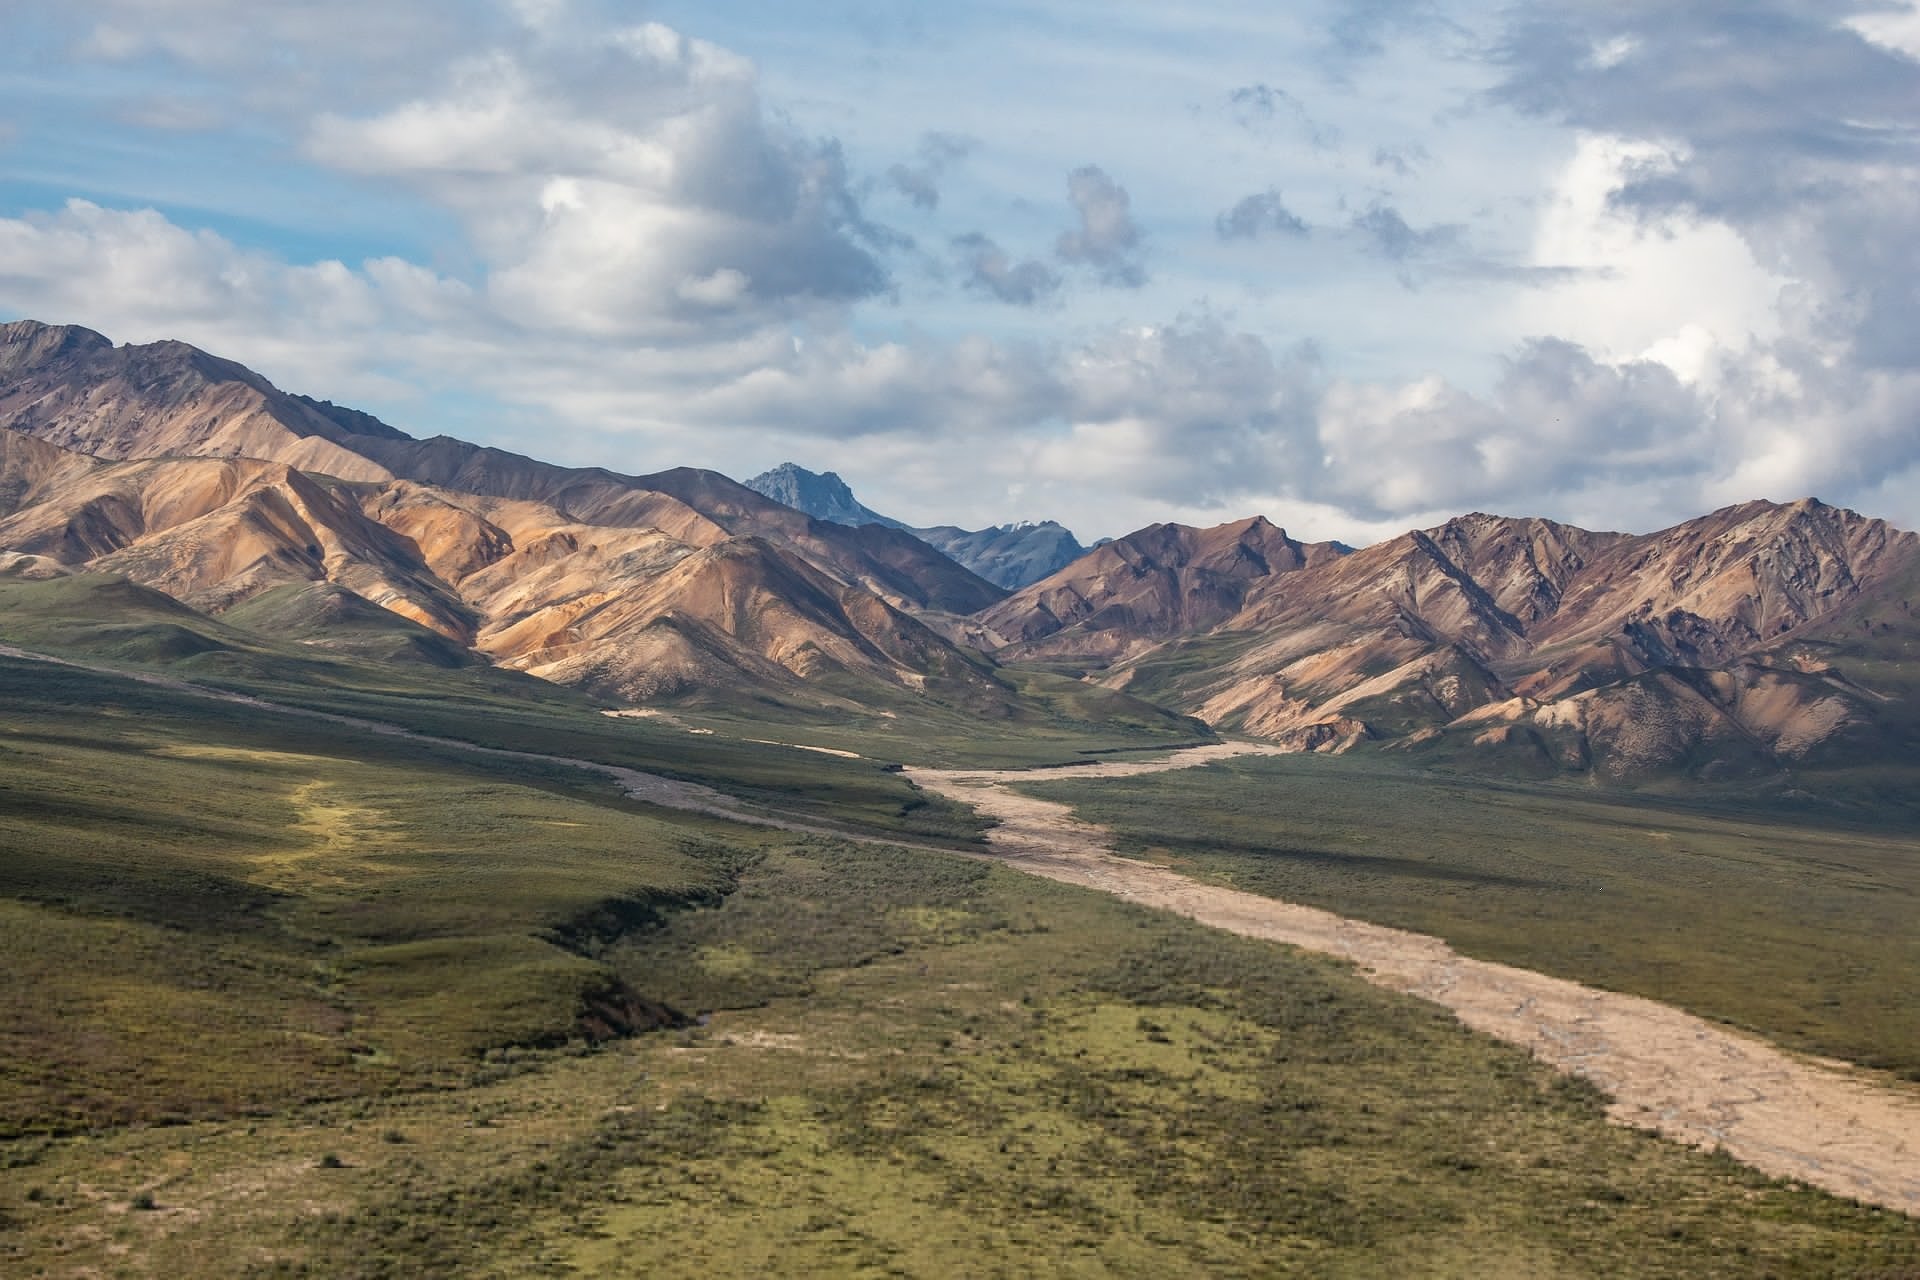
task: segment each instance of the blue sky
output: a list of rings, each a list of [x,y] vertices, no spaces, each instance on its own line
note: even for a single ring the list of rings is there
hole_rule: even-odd
[[[1299,533],[1361,542],[1473,508],[1645,530],[1745,498],[1817,496],[1920,525],[1920,17],[1911,3],[1553,1],[1517,7],[1427,0],[1330,0],[1308,5],[1089,3],[601,3],[537,0],[243,4],[238,0],[83,0],[60,8],[0,11],[0,314],[87,324],[122,342],[179,337],[253,365],[282,386],[364,406],[419,436],[448,432],[549,458],[639,472],[690,463],[744,477],[783,459],[841,472],[870,506],[924,524],[1058,517],[1089,538],[1167,519],[1209,524],[1261,511]]]

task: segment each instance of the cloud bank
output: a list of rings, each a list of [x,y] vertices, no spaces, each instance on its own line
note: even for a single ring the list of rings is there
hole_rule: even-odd
[[[1812,494],[1920,524],[1920,281],[1910,229],[1920,223],[1920,62],[1898,14],[1881,5],[1547,3],[1501,12],[1376,0],[1336,5],[1281,90],[1240,75],[1194,95],[1193,129],[1214,128],[1218,158],[1075,134],[1042,151],[990,112],[952,108],[904,121],[898,147],[861,146],[796,116],[769,91],[767,67],[716,40],[579,3],[245,6],[229,0],[92,0],[40,33],[78,76],[108,76],[117,127],[172,148],[248,126],[271,131],[286,165],[410,201],[459,236],[440,253],[297,253],[159,200],[21,197],[0,224],[0,312],[90,324],[123,341],[178,336],[253,364],[292,389],[363,400],[419,433],[456,429],[507,447],[638,470],[689,462],[744,474],[786,457],[847,473],[870,504],[925,522],[1053,515],[1096,537],[1158,519],[1223,520],[1261,510],[1304,531],[1356,541],[1471,507],[1544,514],[1610,527],[1649,528],[1729,501]],[[1359,88],[1378,64],[1403,81],[1437,38],[1454,54],[1413,116],[1384,120]],[[1491,140],[1524,136],[1544,162],[1508,174]],[[1431,319],[1416,343],[1394,336],[1397,313]],[[23,116],[2,164],[44,127]],[[1498,172],[1507,185],[1476,199],[1476,177]]]

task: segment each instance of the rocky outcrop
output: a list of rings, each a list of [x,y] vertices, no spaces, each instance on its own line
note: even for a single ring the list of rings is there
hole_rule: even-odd
[[[873,511],[859,502],[841,477],[835,472],[815,473],[788,461],[743,482],[746,487],[774,501],[802,512],[816,519],[849,526],[875,524],[905,530],[904,524]]]
[[[1053,521],[1021,521],[972,532],[953,526],[939,526],[912,530],[918,537],[987,580],[1014,591],[1054,574],[1087,552],[1069,530]]]

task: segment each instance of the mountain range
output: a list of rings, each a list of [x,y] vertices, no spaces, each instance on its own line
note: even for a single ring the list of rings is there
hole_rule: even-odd
[[[831,705],[847,681],[869,702],[885,690],[996,706],[1008,696],[981,657],[954,647],[925,621],[972,613],[1004,593],[901,531],[818,522],[711,472],[680,469],[642,477],[554,466],[445,437],[418,441],[368,416],[280,391],[246,369],[177,342],[118,347],[87,329],[18,322],[0,328],[0,554],[15,573],[49,576],[83,570],[123,574],[205,611],[222,612],[273,589],[297,584],[320,600],[347,591],[463,649],[503,665],[630,700],[697,695],[747,687]]]
[[[1054,521],[1018,521],[973,532],[954,526],[913,527],[874,511],[858,501],[842,478],[834,472],[815,473],[788,461],[745,481],[746,486],[769,498],[819,519],[849,526],[876,524],[909,532],[995,585],[1014,590],[1042,579],[1078,559],[1086,550],[1068,529]]]
[[[1120,540],[976,615],[968,639],[1005,660],[1070,665],[1097,680],[1194,713],[1216,727],[1271,738],[1305,750],[1346,750],[1365,744],[1442,754],[1463,748],[1537,772],[1577,771],[1626,778],[1679,769],[1705,774],[1769,771],[1818,757],[1911,754],[1916,744],[1906,686],[1916,637],[1909,610],[1920,581],[1920,537],[1808,498],[1791,504],[1749,502],[1646,536],[1591,532],[1550,521],[1470,514],[1354,552],[1333,543],[1299,543],[1260,518],[1203,531],[1158,525]]]
[[[1298,540],[1260,516],[1206,529],[1161,523],[1090,550],[1010,593],[998,584],[1032,574],[1039,533],[1079,551],[1065,529],[910,530],[863,507],[836,477],[784,466],[744,484],[686,467],[642,476],[558,466],[449,438],[416,439],[365,414],[280,390],[249,370],[176,341],[118,347],[92,330],[22,321],[0,327],[0,573],[31,578],[116,573],[204,612],[254,621],[322,645],[364,642],[367,618],[384,618],[383,652],[412,662],[497,663],[627,703],[781,705],[890,716],[933,705],[1006,720],[1034,714],[1022,680],[1043,673],[1175,723],[1181,715],[1306,751],[1399,751],[1428,764],[1612,779],[1765,779],[1790,790],[1809,769],[1907,767],[1920,757],[1912,603],[1920,588],[1920,537],[1814,500],[1742,503],[1652,534],[1598,533],[1543,519],[1470,514],[1363,549]]]

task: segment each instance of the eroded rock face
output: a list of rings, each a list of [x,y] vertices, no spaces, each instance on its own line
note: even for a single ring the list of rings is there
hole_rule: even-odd
[[[635,505],[628,518],[656,516],[667,528],[586,523],[541,502],[466,494],[406,481],[347,485],[255,459],[173,458],[112,462],[84,457],[0,429],[0,493],[14,494],[19,508],[0,520],[0,548],[13,572],[114,571],[205,611],[222,612],[289,584],[327,584],[409,620],[500,664],[637,700],[746,688],[798,691],[809,681],[833,674],[877,690],[917,694],[933,679],[944,696],[993,703],[1011,696],[986,673],[986,666],[858,583],[846,582],[766,538],[732,534],[671,496]]]
[[[434,633],[432,652],[485,659],[636,700],[771,691],[828,705],[922,694],[1004,715],[1012,697],[969,646],[1012,659],[1081,664],[1099,682],[1304,751],[1384,747],[1498,753],[1530,768],[1587,770],[1610,777],[1780,769],[1834,753],[1920,753],[1920,744],[1886,731],[1903,664],[1916,656],[1911,598],[1920,592],[1920,538],[1816,501],[1743,503],[1650,535],[1596,533],[1545,520],[1471,514],[1361,550],[1297,540],[1259,516],[1208,530],[1160,524],[1099,547],[1009,596],[899,527],[821,521],[712,472],[683,468],[642,476],[560,467],[447,438],[415,440],[362,413],[280,392],[251,371],[176,342],[118,348],[91,330],[20,322],[0,327],[0,571],[43,578],[87,569],[117,572],[206,611],[231,610],[291,584],[314,588],[312,619],[351,596]]]
[[[390,480],[385,468],[340,443],[374,427],[399,435],[365,415],[353,415],[373,427],[335,420],[328,406],[283,394],[253,372],[177,341],[115,348],[103,335],[73,326],[46,326],[25,320],[0,327],[0,425],[84,454],[113,459],[193,455],[278,461],[300,469],[351,480]]]

